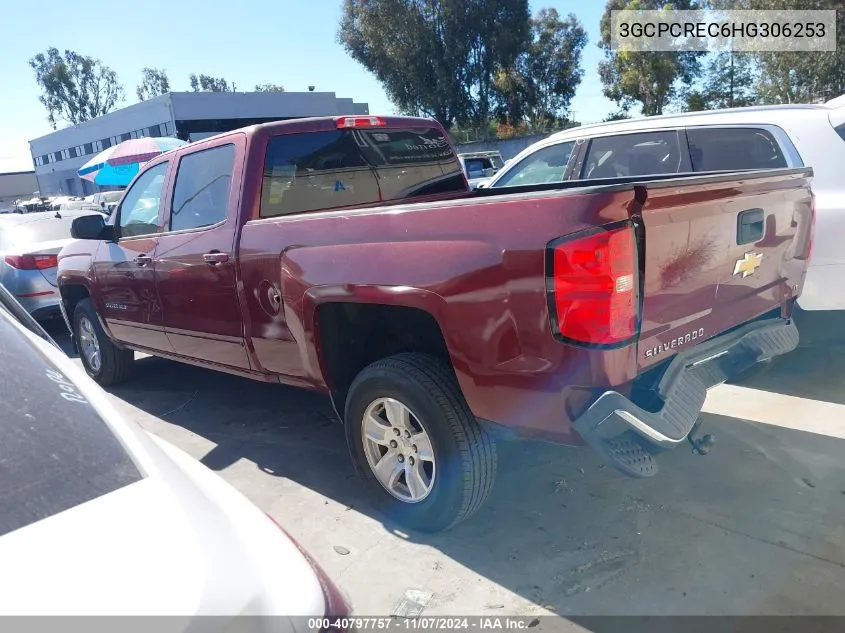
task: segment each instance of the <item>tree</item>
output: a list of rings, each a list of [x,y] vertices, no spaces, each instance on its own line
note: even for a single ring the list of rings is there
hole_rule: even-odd
[[[49,123],[56,130],[59,119],[75,125],[110,112],[125,98],[124,90],[113,70],[102,64],[100,60],[67,49],[62,56],[56,48],[52,47],[44,53],[39,53],[28,61],[34,71],[36,80],[42,91],[39,100],[47,110]]]
[[[433,116],[448,129],[457,121],[486,121],[492,111],[494,95],[494,74],[498,67],[510,67],[525,45],[529,26],[528,0],[344,0],[337,39],[352,57],[376,76],[393,102],[403,113]]]
[[[708,101],[704,93],[700,90],[689,90],[683,96],[683,110],[687,112],[703,111],[709,109]]]
[[[754,91],[755,77],[751,55],[729,51],[725,51],[713,55],[708,64],[705,77],[705,82],[702,94],[706,103],[706,109],[718,109],[749,106],[755,104],[755,95]]]
[[[796,10],[816,10],[833,9],[837,10],[836,30],[837,51],[811,52],[771,51],[748,54],[757,70],[756,81],[754,86],[755,102],[767,104],[792,103],[806,103],[829,99],[845,93],[845,3],[841,0],[708,0],[719,8],[743,9]]]
[[[601,39],[600,46],[605,52],[605,58],[599,65],[599,72],[604,88],[604,94],[625,110],[640,102],[644,116],[662,114],[665,107],[678,95],[678,84],[691,84],[701,71],[699,58],[703,53],[684,51],[636,52],[611,50],[611,11],[626,9],[655,10],[667,9],[688,10],[698,8],[696,0],[608,0],[601,22]]]
[[[189,78],[191,87],[194,92],[206,91],[215,92],[236,92],[236,84],[227,82],[224,78],[218,78],[203,74],[197,75],[192,73]]]
[[[254,89],[257,92],[286,92],[283,86],[276,84],[268,83],[256,85]]]
[[[530,39],[525,50],[517,59],[511,68],[499,70],[495,75],[494,84],[500,98],[499,115],[514,124],[526,118],[533,129],[548,127],[564,116],[583,76],[583,70],[580,65],[582,52],[587,42],[587,35],[577,18],[571,14],[563,20],[555,9],[541,9],[531,22]]]
[[[479,124],[489,120],[493,112],[495,97],[495,74],[497,69],[512,66],[519,55],[524,51],[530,40],[531,19],[527,0],[464,0],[468,13],[468,35],[470,44],[469,69],[469,87],[471,95],[475,97],[471,102],[470,119]]]
[[[608,122],[612,121],[625,120],[632,118],[630,114],[627,109],[620,109],[607,115],[607,117],[602,121]]]
[[[166,72],[162,69],[146,67],[142,70],[143,79],[136,89],[136,94],[140,102],[149,99],[168,93],[170,89],[169,81]]]

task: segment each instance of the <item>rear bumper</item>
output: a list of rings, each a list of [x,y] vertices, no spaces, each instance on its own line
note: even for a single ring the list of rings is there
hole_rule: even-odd
[[[657,386],[658,403],[663,403],[655,410],[646,410],[616,391],[607,391],[600,395],[586,411],[574,421],[574,426],[585,442],[606,458],[608,452],[605,444],[629,432],[635,433],[649,447],[660,450],[673,447],[684,440],[695,425],[705,400],[708,389],[738,375],[758,362],[789,352],[797,347],[799,339],[798,330],[791,320],[776,318],[751,323],[698,345],[688,351],[679,354],[670,362]]]
[[[19,303],[37,320],[48,319],[61,316],[60,305],[60,296],[56,290],[54,294],[37,296],[31,297],[16,295],[15,296]]]

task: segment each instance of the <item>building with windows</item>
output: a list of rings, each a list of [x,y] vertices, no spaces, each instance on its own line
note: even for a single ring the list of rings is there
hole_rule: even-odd
[[[368,104],[355,102],[348,98],[340,98],[329,92],[252,92],[172,92],[156,98],[138,103],[75,126],[63,129],[30,141],[30,148],[39,189],[42,195],[86,195],[99,191],[98,187],[79,178],[77,170],[100,151],[128,139],[141,137],[174,136],[191,142],[223,132],[254,124],[286,119],[316,116],[333,116],[349,114],[369,114]]]

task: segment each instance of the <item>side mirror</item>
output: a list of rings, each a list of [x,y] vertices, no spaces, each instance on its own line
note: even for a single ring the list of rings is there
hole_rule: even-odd
[[[71,236],[76,239],[97,240],[112,240],[114,237],[114,226],[106,224],[103,216],[99,214],[93,215],[80,216],[74,219],[71,226]]]

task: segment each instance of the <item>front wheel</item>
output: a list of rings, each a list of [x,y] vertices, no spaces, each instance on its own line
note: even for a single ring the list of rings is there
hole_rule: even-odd
[[[75,308],[73,320],[74,337],[83,366],[87,374],[99,384],[105,386],[118,383],[127,379],[131,371],[134,360],[134,351],[118,348],[105,333],[100,323],[91,300],[86,298],[80,301]]]
[[[449,528],[472,515],[483,503],[491,491],[495,477],[496,453],[494,442],[472,415],[449,366],[436,358],[423,354],[405,353],[380,360],[363,369],[351,385],[346,403],[345,426],[349,449],[354,463],[380,508],[404,525],[425,532],[435,532]]]

